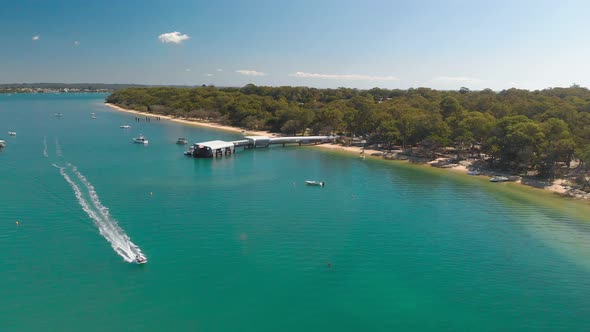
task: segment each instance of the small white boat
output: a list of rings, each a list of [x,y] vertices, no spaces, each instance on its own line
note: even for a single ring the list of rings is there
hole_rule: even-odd
[[[319,186],[323,187],[325,184],[325,182],[321,181],[316,181],[309,180],[305,181],[307,185],[315,186]]]
[[[93,116],[92,114],[91,119],[96,119],[97,118],[94,114]]]
[[[132,127],[129,125],[121,125],[120,128],[124,129],[128,129]]]
[[[481,175],[481,172],[476,170],[471,170],[466,173],[469,175]]]
[[[143,264],[147,263],[147,259],[144,255],[140,254],[138,254],[135,261],[139,264]]]
[[[5,146],[5,141],[4,140],[0,140],[0,148],[6,147]]]
[[[11,136],[16,136],[16,132],[12,131],[10,131],[7,133]]]
[[[509,179],[508,177],[500,176],[495,176],[490,179],[490,182],[504,182],[509,181]]]
[[[52,116],[58,117],[62,117],[64,115],[61,113],[56,113]]]
[[[148,144],[148,140],[142,135],[140,133],[140,136],[133,139],[134,144],[135,143],[142,144]]]
[[[185,138],[178,138],[177,142],[175,143],[180,145],[184,145],[188,144],[188,140]]]

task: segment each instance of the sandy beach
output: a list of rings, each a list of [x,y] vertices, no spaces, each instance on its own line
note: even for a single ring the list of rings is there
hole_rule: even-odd
[[[204,127],[227,131],[234,132],[243,133],[249,135],[256,135],[263,136],[276,137],[277,135],[269,132],[263,131],[256,131],[248,130],[236,127],[228,126],[210,122],[205,122],[198,119],[183,118],[179,118],[171,116],[159,115],[151,113],[132,110],[126,109],[116,105],[108,103],[105,103],[106,106],[120,111],[131,113],[148,117],[158,117],[171,121],[195,126]]]
[[[279,135],[265,131],[254,131],[236,127],[228,126],[210,122],[204,122],[198,119],[180,118],[126,109],[110,103],[105,103],[106,106],[116,110],[149,117],[153,117],[158,116],[162,119],[195,126],[204,127],[233,132],[243,133],[247,135],[255,135],[273,137],[278,137]],[[550,183],[545,182],[529,178],[519,178],[511,182],[542,189],[564,196],[572,197],[580,199],[590,199],[590,194],[586,195],[575,195],[570,192],[570,188],[566,179],[557,179]],[[359,156],[363,158],[382,158],[383,154],[382,151],[353,146],[344,146],[337,144],[324,143],[316,145],[314,147],[345,152]],[[439,158],[425,164],[435,167],[444,168],[450,171],[459,172],[467,175],[471,165],[471,161],[464,161],[458,164],[444,164],[450,158]],[[478,176],[486,176],[490,178],[494,176],[501,175],[509,176],[506,174],[501,174],[496,171],[487,171],[483,170]],[[396,160],[399,162],[409,162],[405,161]]]

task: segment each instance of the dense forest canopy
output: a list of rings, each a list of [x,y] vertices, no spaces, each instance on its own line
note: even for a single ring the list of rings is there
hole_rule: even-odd
[[[197,88],[130,88],[117,91],[107,98],[107,102],[127,108],[159,114],[201,119],[249,129],[266,130],[288,134],[324,134],[341,133],[351,136],[362,136],[367,138],[370,144],[397,145],[404,147],[420,145],[434,154],[443,147],[453,147],[460,153],[467,154],[477,149],[478,155],[484,154],[493,165],[517,172],[535,171],[546,176],[553,176],[557,164],[568,166],[575,159],[580,161],[579,168],[590,164],[590,90],[574,85],[568,88],[553,88],[537,91],[510,89],[497,92],[487,89],[475,92],[463,87],[458,91],[439,91],[428,88],[414,88],[406,90],[392,90],[376,88],[369,90],[360,90],[347,88],[323,89],[304,87],[266,87],[250,84],[240,88],[201,87]]]

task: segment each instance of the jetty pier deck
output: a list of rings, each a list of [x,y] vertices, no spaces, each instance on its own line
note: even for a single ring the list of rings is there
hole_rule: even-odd
[[[245,136],[243,140],[229,141],[214,140],[205,142],[195,143],[193,145],[186,154],[196,158],[205,158],[220,157],[224,155],[230,155],[235,153],[235,148],[242,147],[245,149],[258,148],[265,148],[271,145],[281,144],[285,146],[288,144],[297,144],[300,146],[303,144],[317,144],[321,143],[334,142],[337,136],[305,136],[283,137],[253,136]]]

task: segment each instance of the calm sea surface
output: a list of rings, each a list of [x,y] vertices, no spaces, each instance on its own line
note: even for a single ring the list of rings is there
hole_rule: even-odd
[[[134,122],[135,115],[114,111],[102,105],[105,95],[98,94],[38,95],[0,95],[0,138],[8,143],[0,153],[0,332],[11,331],[485,331],[590,331],[590,224],[587,204],[561,199],[506,184],[491,184],[487,181],[404,164],[366,160],[307,147],[276,148],[242,151],[229,158],[202,160],[184,157],[182,151],[187,147],[174,144],[178,137],[187,137],[192,142],[220,139],[238,139],[240,135],[177,124],[168,121]],[[126,262],[141,249],[150,261],[142,266]],[[131,139],[142,132],[150,142],[147,146],[131,143]],[[304,180],[325,180],[326,188],[307,187]],[[17,137],[8,136],[7,131],[17,131]],[[132,129],[118,128],[127,123]]]

